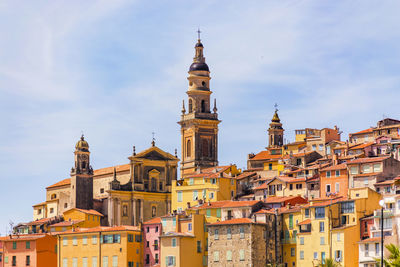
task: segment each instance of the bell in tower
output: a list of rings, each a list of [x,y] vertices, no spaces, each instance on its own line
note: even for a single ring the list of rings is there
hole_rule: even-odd
[[[204,47],[200,39],[200,31],[198,31],[199,35],[198,41],[195,45],[195,55],[188,71],[189,75],[188,77],[189,87],[187,92],[188,98],[188,109],[183,103],[181,119],[178,123],[181,125],[181,141],[182,147],[181,176],[195,172],[197,167],[202,168],[212,167],[218,165],[218,125],[219,123],[216,105],[216,100],[214,100],[214,106],[212,110],[210,97],[212,93],[210,90],[210,72],[203,53]]]

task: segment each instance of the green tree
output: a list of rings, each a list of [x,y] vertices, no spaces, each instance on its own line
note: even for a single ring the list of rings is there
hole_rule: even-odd
[[[327,258],[326,260],[325,258],[325,263],[321,263],[317,266],[322,267],[339,267],[341,266],[340,263],[339,263],[335,261],[333,261],[335,260],[331,258]]]
[[[384,266],[387,267],[400,267],[400,251],[399,247],[393,244],[390,244],[385,246],[386,248],[389,252],[390,253],[388,258],[384,258]],[[375,259],[377,263],[377,266],[380,267],[381,259],[379,258],[380,259]]]

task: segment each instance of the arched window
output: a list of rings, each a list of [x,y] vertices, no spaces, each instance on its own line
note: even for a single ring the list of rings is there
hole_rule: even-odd
[[[206,100],[202,100],[201,103],[201,111],[202,113],[206,112],[205,101]]]
[[[186,150],[186,155],[187,157],[191,157],[191,140],[189,140],[187,141]]]
[[[52,201],[54,199],[56,199],[56,194],[52,194],[51,197]]]
[[[155,217],[156,215],[156,207],[154,206],[152,206],[152,217]]]
[[[153,191],[157,191],[157,182],[155,178],[152,178],[151,181],[151,190]]]
[[[85,169],[86,165],[85,161],[84,160],[81,164],[81,168],[84,169]]]
[[[191,113],[193,108],[193,106],[192,99],[189,99],[189,113]]]

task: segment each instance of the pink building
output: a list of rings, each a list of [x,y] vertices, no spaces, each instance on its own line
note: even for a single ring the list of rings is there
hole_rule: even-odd
[[[19,266],[29,266],[33,267],[50,266],[57,266],[57,257],[56,250],[57,238],[47,234],[27,234],[25,235],[12,235],[0,238],[0,240],[3,246],[3,258],[2,263],[4,267]]]
[[[3,259],[4,261],[3,256],[3,244],[0,240],[0,267],[3,267]]]
[[[143,262],[143,266],[148,267],[153,266],[161,264],[160,263],[161,248],[159,244],[159,238],[162,232],[161,218],[158,217],[145,222],[142,225],[143,241],[143,256],[144,258]]]

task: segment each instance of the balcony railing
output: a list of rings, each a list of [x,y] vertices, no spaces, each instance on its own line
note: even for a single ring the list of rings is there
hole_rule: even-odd
[[[281,243],[284,244],[296,244],[296,238],[283,238],[285,239],[281,239]]]

